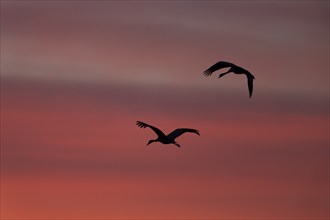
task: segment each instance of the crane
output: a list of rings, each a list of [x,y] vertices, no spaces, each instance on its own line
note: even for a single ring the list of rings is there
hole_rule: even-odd
[[[248,87],[249,93],[249,97],[251,98],[253,90],[253,81],[255,78],[249,71],[241,67],[229,62],[223,61],[221,61],[216,63],[202,73],[206,76],[209,76],[214,72],[220,69],[230,67],[228,71],[220,74],[218,78],[220,78],[229,73],[232,72],[236,74],[245,74],[247,77]]]
[[[178,147],[180,147],[180,145],[174,140],[178,137],[187,132],[194,133],[198,135],[200,135],[198,130],[194,129],[186,128],[180,128],[176,129],[167,135],[166,135],[159,129],[146,123],[140,121],[136,121],[136,125],[141,128],[146,128],[148,127],[152,129],[157,135],[158,136],[157,139],[151,140],[148,141],[147,145],[148,145],[154,142],[159,142],[163,144],[173,144],[177,146]]]

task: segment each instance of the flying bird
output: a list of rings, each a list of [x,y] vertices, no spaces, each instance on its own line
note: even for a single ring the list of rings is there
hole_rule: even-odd
[[[241,67],[229,62],[221,61],[213,65],[202,73],[206,76],[209,76],[214,72],[220,69],[230,67],[230,69],[226,72],[220,74],[218,78],[219,78],[231,72],[235,73],[236,74],[244,74],[248,77],[247,78],[249,93],[249,97],[251,98],[253,90],[253,81],[255,78],[249,71]]]
[[[200,135],[198,130],[187,128],[179,128],[166,135],[159,129],[155,127],[140,121],[137,121],[136,123],[138,127],[143,128],[149,127],[150,128],[158,135],[157,139],[153,140],[149,140],[147,144],[148,145],[154,142],[160,142],[163,144],[174,144],[178,147],[180,147],[180,145],[174,140],[178,137],[183,134],[187,132],[196,133],[194,134]]]

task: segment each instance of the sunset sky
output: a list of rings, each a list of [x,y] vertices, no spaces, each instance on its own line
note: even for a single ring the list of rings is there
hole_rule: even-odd
[[[1,219],[8,219],[128,219],[329,219],[329,1],[81,1],[19,1],[1,0]],[[218,80],[219,72],[204,78],[203,71],[220,60],[232,62],[249,70],[256,78],[252,98],[249,98],[245,75],[229,74]],[[156,143],[146,146],[148,140],[157,138],[152,129],[140,129],[134,123],[138,120],[151,124],[168,133],[177,128],[184,127],[198,129],[202,135],[186,134],[176,139],[181,147]]]

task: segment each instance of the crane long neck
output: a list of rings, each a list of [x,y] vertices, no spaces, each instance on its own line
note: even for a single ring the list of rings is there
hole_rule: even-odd
[[[146,144],[148,145],[154,142],[160,141],[158,139],[158,138],[154,140],[148,140],[150,141]]]

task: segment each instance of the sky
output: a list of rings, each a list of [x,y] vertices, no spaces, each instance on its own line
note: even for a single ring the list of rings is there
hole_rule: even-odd
[[[65,1],[21,1],[1,0],[1,218],[6,219],[206,219],[329,219],[329,1]],[[181,147],[156,143],[146,146],[147,141],[157,137],[150,128],[142,129],[135,125],[137,120],[153,125],[168,133],[177,128],[184,127],[198,129],[201,135],[185,134],[177,139]],[[249,70],[255,76],[253,96],[249,98],[245,75],[231,74],[217,78],[221,70],[208,77],[203,76],[203,71],[220,60],[232,62]]]

